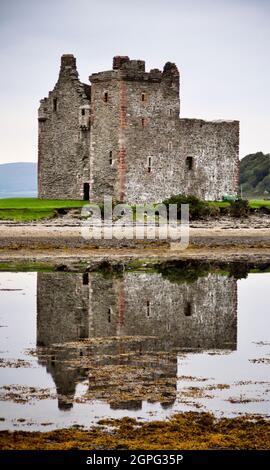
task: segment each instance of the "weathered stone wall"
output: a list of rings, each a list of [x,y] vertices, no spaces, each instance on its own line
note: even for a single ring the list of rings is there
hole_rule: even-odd
[[[119,98],[119,91],[120,83],[117,77],[117,72],[110,71],[97,74],[91,76],[91,132],[90,155],[90,200],[95,201],[103,201],[104,196],[111,196],[117,200],[116,186],[117,182],[119,149],[119,115],[120,111]]]
[[[159,339],[166,351],[174,348],[209,349],[213,348],[222,349],[236,349],[237,317],[237,302],[236,283],[234,279],[214,274],[199,278],[196,282],[182,284],[172,283],[160,274],[127,273],[122,280],[106,280],[100,275],[92,274],[91,279],[91,293],[92,324],[91,331],[94,336],[118,335],[127,336],[156,336],[159,345]],[[106,296],[103,295],[102,291],[106,291]]]
[[[89,90],[79,82],[74,56],[63,56],[59,79],[54,89],[46,99],[42,100],[39,115],[39,193],[41,197],[83,199],[83,183],[90,183],[90,201],[103,201],[104,195],[112,196],[114,200],[132,203],[160,202],[173,194],[183,193],[196,195],[201,198],[211,200],[220,199],[227,194],[235,195],[238,191],[239,165],[239,121],[215,121],[209,122],[196,119],[180,119],[179,74],[176,64],[166,63],[162,72],[156,69],[146,72],[144,61],[131,60],[127,57],[115,57],[112,70],[91,75],[91,109],[90,111]],[[81,107],[85,108],[83,118],[81,114]],[[57,99],[57,110],[54,110],[55,99]]]
[[[239,125],[238,121],[226,122],[213,122],[191,119],[173,119],[167,123],[170,130],[166,130],[166,123],[161,122],[156,126],[154,120],[149,126],[150,142],[142,140],[137,146],[136,152],[129,161],[129,166],[126,189],[127,200],[134,203],[147,202],[160,202],[174,194],[193,194],[203,199],[210,200],[220,200],[225,194],[237,195],[238,191],[239,163],[238,157],[239,135]],[[147,155],[151,155],[153,164],[150,174],[147,167]],[[192,169],[188,168],[188,161],[191,157]],[[155,137],[152,128],[158,130]],[[150,145],[154,141],[157,145]]]
[[[61,67],[58,80],[53,90],[49,94],[48,98],[43,99],[39,108],[38,175],[38,185],[39,197],[51,199],[83,199],[84,191],[84,182],[89,183],[89,156],[90,134],[90,87],[79,82],[76,66],[76,59],[71,55],[64,55],[61,59]]]
[[[179,137],[180,156],[184,169],[186,193],[195,194],[202,199],[211,200],[219,200],[226,194],[237,195],[239,184],[239,121],[206,121],[194,119],[180,119],[179,124]],[[189,170],[186,163],[186,157],[191,157],[193,162],[193,168]]]
[[[106,278],[99,274],[38,273],[37,294],[38,333],[37,343],[46,346],[55,343],[70,341],[85,337],[114,336],[153,336],[167,338],[167,348],[225,348],[234,349],[236,345],[236,331],[237,309],[236,281],[232,278],[215,274],[209,274],[191,283],[172,283],[161,274],[151,273],[126,273],[123,278]],[[89,284],[84,284],[86,279]]]
[[[131,203],[160,202],[173,194],[185,193],[194,194],[204,199],[221,199],[224,194],[238,194],[238,163],[239,123],[235,121],[216,121],[210,122],[193,119],[179,119],[180,106],[179,95],[179,72],[174,64],[166,63],[163,72],[155,69],[146,74],[143,61],[129,61],[126,57],[123,62],[114,66],[114,71],[95,74],[90,77],[95,94],[92,102],[93,110],[92,140],[91,151],[92,199],[102,200],[104,194],[111,195],[118,200]],[[109,147],[113,153],[113,165],[109,164]],[[187,158],[192,159],[192,169],[188,167]],[[104,102],[105,93],[107,93],[108,101]]]
[[[52,344],[78,340],[80,338],[84,338],[89,336],[89,286],[84,284],[84,279],[83,274],[55,273],[40,273],[37,274],[37,345],[42,346],[49,346]]]
[[[170,396],[166,395],[165,402],[172,402],[175,397],[177,377],[177,352],[186,349],[194,350],[219,349],[236,350],[237,332],[237,280],[216,274],[209,274],[191,283],[180,284],[171,282],[159,273],[140,273],[126,273],[124,277],[108,278],[99,273],[84,274],[50,273],[38,273],[37,284],[37,345],[47,347],[39,359],[46,367],[56,384],[60,409],[71,408],[77,382],[89,376],[89,391],[94,399],[107,399],[113,407],[140,407],[142,403],[119,403],[117,397],[118,387],[111,387],[110,377],[110,365],[129,366],[129,385],[131,380],[130,369],[133,365],[132,386],[146,387],[148,397],[155,396],[155,387],[148,383],[162,377],[170,379]],[[82,338],[91,338],[95,341],[70,345],[66,343],[76,341]],[[106,387],[106,374],[108,374],[108,391]],[[148,372],[141,375],[141,369]]]

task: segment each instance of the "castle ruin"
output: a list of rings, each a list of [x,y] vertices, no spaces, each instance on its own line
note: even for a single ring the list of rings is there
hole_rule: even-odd
[[[225,194],[236,195],[238,191],[239,165],[239,121],[206,121],[199,119],[180,118],[179,72],[175,64],[167,62],[162,71],[155,69],[145,72],[145,62],[141,60],[131,60],[126,56],[116,56],[113,60],[113,70],[92,74],[89,78],[92,86],[79,82],[75,56],[67,54],[62,56],[58,81],[48,97],[41,100],[39,111],[38,176],[38,190],[40,198],[89,200],[95,202],[101,202],[105,196],[112,196],[115,201],[134,203],[160,202],[174,194],[193,194],[205,200],[220,200]]]
[[[109,401],[111,407],[126,409],[141,409],[142,402],[127,399],[135,396],[138,389],[146,391],[150,401],[154,401],[155,389],[154,383],[162,379],[169,383],[170,394],[163,397],[162,401],[164,405],[173,402],[176,397],[178,368],[177,361],[177,352],[190,351],[197,352],[215,350],[231,352],[237,349],[237,282],[234,278],[215,273],[209,273],[191,282],[172,282],[162,273],[126,272],[121,276],[105,276],[101,273],[66,273],[60,272],[48,273],[38,272],[37,277],[37,346],[46,348],[46,353],[41,352],[39,362],[45,366],[55,382],[58,398],[59,408],[67,410],[72,407],[77,383],[88,378],[88,395],[95,399]],[[112,367],[120,367],[129,366],[128,378],[125,374],[125,400],[119,404],[119,385],[110,386]],[[143,367],[144,373],[140,373]]]

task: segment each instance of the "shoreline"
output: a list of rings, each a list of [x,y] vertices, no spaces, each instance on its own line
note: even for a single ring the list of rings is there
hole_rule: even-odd
[[[229,225],[230,223],[223,225],[213,225],[205,223],[189,226],[189,244],[186,249],[181,250],[177,241],[171,237],[162,237],[159,227],[151,226],[155,232],[153,238],[147,240],[146,233],[139,239],[133,237],[136,229],[132,225],[127,227],[127,238],[121,238],[121,228],[114,227],[113,237],[106,239],[101,231],[101,238],[83,237],[82,226],[78,224],[71,223],[67,224],[18,224],[0,224],[0,252],[4,250],[18,250],[22,249],[34,251],[41,250],[61,249],[76,250],[117,250],[148,251],[153,252],[160,249],[168,255],[177,252],[180,258],[195,249],[231,249],[238,251],[254,249],[270,249],[270,229],[264,224],[259,226],[245,222],[242,227]]]
[[[0,450],[99,450],[107,449],[176,450],[229,450],[252,449],[268,450],[270,445],[270,421],[260,416],[248,416],[232,418],[224,418],[216,419],[212,414],[203,412],[187,412],[174,415],[170,420],[145,423],[132,418],[112,419],[102,420],[95,426],[87,431],[76,428],[67,428],[46,432],[16,431],[12,432],[6,431],[0,431]]]

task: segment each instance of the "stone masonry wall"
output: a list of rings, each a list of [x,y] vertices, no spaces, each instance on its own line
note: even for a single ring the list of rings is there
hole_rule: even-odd
[[[107,278],[98,273],[84,274],[50,273],[38,273],[37,288],[37,341],[39,345],[49,346],[55,343],[61,343],[89,337],[124,336],[151,336],[166,338],[168,348],[208,348],[236,349],[237,304],[237,291],[236,280],[217,274],[209,274],[191,283],[174,283],[157,273],[127,273],[121,278]],[[88,276],[89,284],[84,284],[84,276]]]
[[[151,202],[160,202],[174,194],[193,194],[203,199],[210,200],[220,200],[225,194],[237,195],[238,191],[239,162],[238,157],[239,131],[239,125],[238,121],[226,122],[210,122],[192,119],[181,119],[176,122],[172,122],[173,130],[170,136],[168,131],[157,133],[156,145],[145,145],[141,141],[141,147],[137,146],[136,157],[129,160],[130,165],[127,178],[127,200],[132,203]],[[147,163],[148,154],[153,162],[151,172],[148,172]],[[188,158],[192,158],[192,169],[189,169],[187,162]],[[159,129],[165,127],[160,124]]]
[[[176,284],[157,273],[134,273],[125,273],[123,277],[105,277],[99,273],[72,274],[68,273],[38,273],[37,282],[37,345],[46,347],[46,355],[42,350],[38,360],[46,366],[47,372],[51,374],[56,385],[59,409],[69,409],[72,405],[77,383],[89,376],[89,391],[99,400],[101,390],[107,389],[103,379],[110,370],[109,365],[127,365],[135,367],[135,371],[147,367],[151,369],[150,376],[145,375],[146,383],[164,377],[170,378],[171,387],[170,400],[174,400],[177,380],[177,352],[187,348],[192,350],[219,349],[235,350],[237,338],[237,287],[236,280],[217,274],[209,274],[191,283]],[[117,387],[108,391],[111,403],[116,403],[112,406],[127,408],[127,403],[117,403]],[[143,386],[144,376],[134,374],[134,383],[138,386]],[[83,338],[104,338],[90,342],[67,344]],[[102,382],[94,371],[103,367],[105,375],[101,374]],[[114,337],[122,337],[123,341],[115,341]],[[145,355],[152,359],[145,364]],[[151,399],[151,389],[148,384],[148,395]],[[82,360],[86,360],[81,367]]]
[[[50,346],[51,344],[72,341],[89,336],[89,286],[83,284],[83,274],[51,273],[45,273],[39,272],[37,275],[37,344],[40,346]]]
[[[237,317],[237,298],[236,283],[234,279],[219,275],[213,274],[203,277],[192,283],[186,283],[180,284],[172,283],[160,274],[134,273],[127,273],[123,279],[105,280],[101,275],[95,274],[91,275],[91,299],[92,319],[93,323],[91,329],[93,336],[141,336],[156,336],[158,343],[160,338],[166,350],[173,348],[212,349],[236,349]],[[102,294],[106,290],[106,297]]]
[[[185,183],[186,194],[195,194],[202,199],[211,200],[219,200],[226,194],[237,195],[238,191],[239,177],[239,121],[207,121],[192,119],[180,119],[179,124],[179,141],[181,152],[180,157],[184,165]],[[186,163],[187,156],[193,158],[193,166],[192,171],[188,169]]]
[[[90,200],[95,201],[103,201],[104,196],[111,196],[117,200],[116,185],[118,170],[119,142],[119,89],[120,83],[117,79],[117,72],[104,72],[91,76],[91,133],[90,156]]]
[[[83,199],[84,191],[84,182],[89,183],[89,157],[90,135],[90,86],[79,83],[75,57],[68,55],[63,55],[61,61],[61,67],[58,81],[48,97],[42,100],[39,110],[39,133],[38,150],[39,154],[38,165],[38,185],[39,197],[51,199]]]
[[[47,198],[84,199],[84,183],[90,184],[90,201],[102,202],[105,196],[112,196],[114,200],[131,203],[143,203],[160,202],[174,194],[193,194],[203,199],[218,200],[227,194],[236,195],[238,191],[239,169],[239,121],[205,121],[197,119],[180,119],[179,74],[177,67],[168,61],[162,71],[155,69],[145,72],[145,62],[140,60],[131,60],[125,56],[114,57],[113,70],[93,74],[89,77],[92,85],[90,99],[90,87],[79,83],[75,57],[68,55],[62,57],[59,79],[53,91],[41,103],[39,114],[39,196]],[[56,98],[58,109],[54,109]]]

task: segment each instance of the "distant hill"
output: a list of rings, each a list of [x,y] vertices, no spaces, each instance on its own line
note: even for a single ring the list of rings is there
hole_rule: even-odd
[[[243,196],[250,197],[258,198],[263,197],[270,197],[270,154],[265,154],[261,152],[256,152],[258,153],[248,155],[243,158],[240,162],[240,187],[242,187]]]
[[[37,197],[37,164],[28,162],[19,162],[15,163],[0,164],[0,198],[7,197]]]

